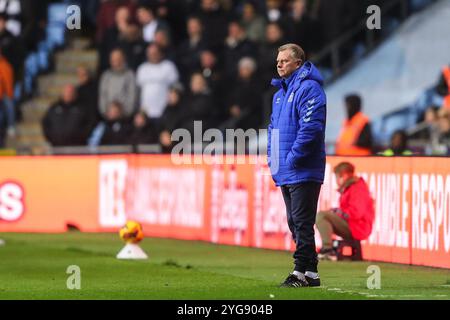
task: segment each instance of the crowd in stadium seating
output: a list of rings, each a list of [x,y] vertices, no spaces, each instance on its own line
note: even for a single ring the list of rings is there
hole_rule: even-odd
[[[140,142],[159,143],[169,148],[171,130],[182,127],[193,131],[193,120],[202,120],[203,130],[210,127],[227,128],[257,128],[266,126],[270,112],[270,79],[276,76],[275,62],[278,47],[285,42],[300,42],[309,56],[321,49],[332,39],[356,23],[364,12],[345,1],[322,2],[301,0],[283,1],[272,0],[264,1],[228,1],[208,0],[194,1],[122,0],[101,1],[98,8],[95,29],[95,39],[100,59],[98,74],[91,77],[92,81],[77,90],[87,97],[98,96],[96,124],[86,124],[87,128],[74,133],[73,139],[62,142],[52,139],[52,130],[56,136],[59,130],[71,130],[71,124],[77,123],[79,115],[73,111],[65,117],[74,117],[73,122],[67,118],[67,126],[59,118],[59,109],[65,106],[64,97],[50,109],[43,127],[54,121],[55,127],[45,129],[46,136],[53,145],[78,145],[86,136],[85,132],[91,130],[85,144],[98,145]],[[87,113],[86,103],[81,103],[79,98],[76,104]],[[152,133],[152,137],[145,139],[143,132]],[[93,119],[91,111],[86,118]],[[97,90],[94,82],[98,77]],[[90,106],[95,108],[91,100]]]
[[[384,4],[386,0],[361,1],[353,2],[342,0],[327,1],[317,0],[76,0],[82,7],[84,30],[93,35],[93,45],[99,52],[99,70],[89,70],[81,65],[78,70],[78,85],[64,87],[60,99],[50,107],[42,123],[46,138],[53,146],[133,144],[161,144],[166,151],[171,149],[170,135],[175,128],[184,128],[193,131],[193,120],[201,120],[204,128],[266,128],[271,110],[271,99],[274,89],[270,87],[271,77],[277,77],[275,63],[278,47],[287,42],[300,43],[309,58],[317,53],[333,40],[351,28],[363,18],[368,4]],[[46,15],[35,8],[35,12],[29,13],[31,6],[21,6],[24,10],[21,27],[17,25],[18,14],[4,15],[1,11],[3,2],[33,3],[27,0],[0,0],[0,61],[1,79],[0,95],[6,110],[13,109],[7,98],[11,96],[11,79],[8,75],[8,63],[13,66],[14,79],[20,78],[23,56],[20,52],[30,51],[40,38],[42,18]],[[430,139],[435,142],[437,150],[448,133],[443,120],[439,120],[440,125],[430,123]],[[372,153],[376,151],[370,132],[369,121],[355,141]],[[349,121],[361,108],[361,101],[356,94],[345,99]],[[0,138],[2,129],[14,125],[14,112],[3,112],[0,116]],[[445,79],[439,83],[442,92],[447,89]],[[448,120],[449,116],[439,112],[441,118]]]

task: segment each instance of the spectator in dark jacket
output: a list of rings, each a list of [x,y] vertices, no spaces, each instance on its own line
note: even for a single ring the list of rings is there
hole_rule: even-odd
[[[321,41],[321,31],[319,23],[308,14],[306,0],[296,0],[292,2],[291,9],[288,16],[289,25],[288,36],[293,43],[301,44],[302,48],[304,48],[307,57],[316,52],[320,49]]]
[[[204,38],[208,46],[217,49],[223,47],[223,42],[226,36],[227,32],[227,25],[229,18],[228,14],[221,8],[221,6],[217,0],[201,0],[201,6],[197,14],[201,20],[203,25],[208,27],[204,31]]]
[[[142,31],[137,24],[131,23],[121,37],[118,42],[118,47],[122,49],[125,55],[128,67],[130,67],[135,72],[141,63],[142,64],[146,59],[146,53],[147,43],[143,40],[142,35]]]
[[[168,103],[166,108],[163,114],[160,119],[160,128],[159,141],[162,147],[164,153],[169,153],[173,147],[173,143],[171,140],[171,135],[174,130],[181,128],[183,121],[183,117],[186,116],[186,106],[184,102],[184,90],[181,84],[177,83],[172,85],[169,91],[168,99]]]
[[[356,94],[350,94],[345,97],[345,103],[347,118],[344,122],[336,144],[336,155],[369,155],[372,153],[373,145],[371,126],[369,119],[362,111],[362,100],[360,96]]]
[[[212,96],[210,90],[207,85],[205,78],[199,73],[195,73],[191,76],[190,87],[190,94],[188,95],[186,103],[188,112],[186,113],[186,117],[184,118],[182,127],[187,128],[193,135],[194,129],[194,121],[202,121],[202,126],[203,130],[208,129],[212,125],[211,112],[213,108],[213,101]]]
[[[186,26],[187,28],[188,38],[180,44],[177,50],[177,60],[181,76],[184,75],[183,82],[186,83],[190,74],[194,72],[198,68],[200,64],[200,55],[203,49],[206,49],[206,44],[203,38],[203,26],[200,19],[197,17],[190,17],[187,22]]]
[[[107,69],[109,65],[109,56],[112,50],[118,47],[120,41],[125,35],[129,27],[130,23],[130,11],[126,6],[122,6],[117,9],[115,13],[115,22],[113,26],[107,29],[103,37],[100,48],[100,72],[101,72]]]
[[[255,44],[247,38],[245,31],[241,25],[238,22],[234,21],[228,25],[228,35],[225,42],[224,59],[226,73],[228,78],[230,79],[236,76],[237,70],[237,65],[240,59],[247,56],[251,57],[255,57],[257,54],[257,48]]]
[[[170,87],[168,95],[168,101],[167,106],[164,111],[159,121],[159,127],[161,131],[166,131],[169,133],[178,128],[181,127],[183,119],[187,114],[186,106],[185,102],[183,86],[179,83],[176,83]]]
[[[149,43],[154,41],[156,31],[163,29],[169,31],[169,27],[165,21],[158,19],[157,15],[155,14],[154,10],[150,5],[143,4],[138,7],[136,14],[137,20],[141,26],[143,31],[143,38],[145,42]]]
[[[0,46],[2,53],[9,62],[13,67],[14,71],[14,79],[20,79],[20,75],[22,71],[23,67],[24,55],[24,48],[18,38],[11,33],[7,28],[7,24],[6,16],[0,13]]]
[[[266,26],[265,35],[265,40],[264,44],[260,48],[258,58],[258,73],[264,83],[267,83],[267,86],[270,86],[270,80],[278,76],[275,66],[273,65],[273,61],[277,61],[276,60],[278,52],[278,48],[284,43],[284,36],[283,31],[280,26],[276,23],[270,23]]]
[[[133,121],[133,126],[131,135],[129,139],[129,143],[133,145],[146,144],[156,144],[159,140],[159,136],[158,129],[155,122],[150,120],[142,110],[134,116]]]
[[[117,101],[114,101],[109,104],[104,120],[97,124],[89,139],[89,146],[108,145],[121,145],[128,144],[133,129],[130,120],[125,115],[123,111],[123,107],[121,103]]]
[[[241,128],[245,130],[251,128],[256,128],[260,125],[262,114],[260,93],[262,86],[255,75],[256,67],[256,63],[253,58],[245,57],[239,61],[238,68],[238,76],[231,86],[227,107],[228,111],[228,119],[221,127],[222,129],[235,128]]]
[[[44,134],[47,140],[54,146],[78,146],[85,145],[88,137],[88,128],[85,123],[88,123],[88,116],[80,106],[76,100],[76,88],[72,85],[66,85],[63,90],[61,99],[50,107],[43,119],[42,125]]]
[[[88,122],[87,126],[91,129],[88,130],[91,131],[95,125],[100,119],[100,114],[97,107],[98,99],[98,85],[96,80],[92,76],[90,72],[87,67],[83,66],[79,66],[77,69],[78,82],[76,90],[77,90],[77,97],[79,106],[82,108],[88,117]]]

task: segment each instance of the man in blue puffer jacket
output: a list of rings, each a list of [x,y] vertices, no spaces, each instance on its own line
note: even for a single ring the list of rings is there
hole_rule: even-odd
[[[305,60],[305,54],[300,46],[293,44],[285,44],[278,49],[277,66],[278,73],[282,79],[273,79],[271,84],[279,88],[273,98],[273,104],[271,120],[268,130],[268,160],[272,176],[277,186],[280,186],[286,206],[288,224],[296,245],[296,250],[294,254],[295,266],[294,270],[281,285],[289,287],[321,286],[317,268],[318,263],[314,235],[314,226],[317,210],[317,204],[321,186],[324,178],[325,164],[326,157],[325,152],[326,96],[322,87],[323,80],[319,72],[311,62]]]

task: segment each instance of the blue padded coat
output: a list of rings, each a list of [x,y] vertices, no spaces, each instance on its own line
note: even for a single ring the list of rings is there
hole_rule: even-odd
[[[289,185],[309,181],[323,183],[326,157],[325,150],[326,102],[326,96],[322,87],[323,79],[318,70],[311,62],[307,61],[287,79],[273,79],[271,83],[279,89],[273,96],[271,122],[268,128],[268,161],[272,176],[277,186]]]

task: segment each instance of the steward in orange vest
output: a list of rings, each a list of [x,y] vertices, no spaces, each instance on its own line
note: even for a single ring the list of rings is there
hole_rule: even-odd
[[[345,103],[347,111],[347,118],[344,122],[340,134],[336,143],[336,155],[370,155],[372,148],[372,136],[369,118],[361,112],[361,98],[357,95],[349,95],[345,97]]]

